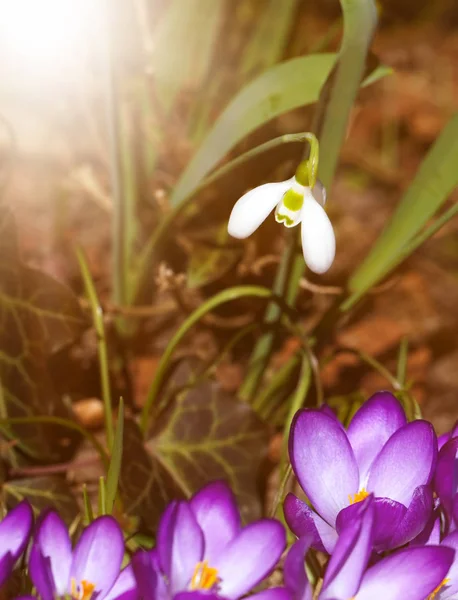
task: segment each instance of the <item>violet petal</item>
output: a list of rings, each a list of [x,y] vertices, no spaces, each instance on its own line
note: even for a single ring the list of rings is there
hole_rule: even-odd
[[[0,556],[10,553],[13,558],[14,563],[24,550],[28,542],[30,536],[33,520],[33,512],[30,505],[27,501],[22,501],[9,512],[0,523]]]
[[[175,526],[178,501],[172,501],[166,508],[163,513],[159,522],[156,538],[157,553],[160,566],[165,575],[169,578],[171,573],[172,551],[173,533]]]
[[[366,487],[369,469],[387,441],[395,432],[407,423],[404,411],[400,403],[391,393],[385,391],[374,394],[368,401],[364,403],[354,416],[348,428],[348,438],[352,447],[359,468],[360,478],[360,487]]]
[[[137,583],[132,566],[131,564],[123,569],[112,587],[106,596],[103,597],[103,600],[137,600],[138,596]]]
[[[175,524],[172,534],[172,550],[170,576],[169,580],[171,593],[174,594],[187,588],[190,582],[197,564],[202,561],[204,550],[204,536],[188,503],[183,501],[177,504]]]
[[[337,515],[341,509],[349,504],[349,497],[357,492],[359,488],[359,480],[358,469],[355,458],[346,434],[335,419],[317,410],[309,410],[305,409],[298,412],[292,423],[289,444],[290,459],[295,473],[304,491],[316,510],[329,524],[334,526]]]
[[[77,586],[84,580],[94,584],[94,596],[97,592],[100,600],[109,592],[119,575],[124,554],[124,541],[122,532],[117,522],[110,516],[103,516],[94,520],[83,532],[74,550],[72,563],[70,571],[70,578],[74,579]]]
[[[284,528],[278,521],[270,519],[264,519],[253,523],[242,529],[238,536],[228,544],[213,566],[218,569],[218,574],[221,579],[220,588],[221,595],[231,599],[236,599],[249,591],[269,574],[276,564],[286,546],[286,538]]]
[[[33,553],[37,552],[48,562],[51,576],[55,587],[55,591],[59,596],[64,594],[68,591],[70,571],[72,560],[72,545],[66,524],[55,511],[49,511],[43,515],[38,524],[33,545]],[[37,588],[40,588],[34,581],[41,575],[36,571],[40,569],[39,565],[41,561],[38,557],[34,557],[29,567],[32,578]]]
[[[387,548],[391,549],[402,546],[411,541],[423,531],[433,511],[433,497],[431,488],[428,486],[419,486],[415,491],[411,502],[402,520],[396,530]]]
[[[294,543],[287,555],[284,564],[284,578],[285,584],[295,600],[312,600],[313,591],[310,585],[306,574],[304,565],[305,557],[311,545],[312,540],[312,536],[305,536]]]
[[[405,505],[409,506],[416,488],[429,483],[433,473],[436,462],[437,450],[437,440],[431,424],[425,421],[417,420],[406,425],[393,434],[377,457],[370,470],[367,488],[368,492],[373,492],[376,497],[390,498]]]
[[[324,552],[326,551],[322,543],[313,518],[313,512],[307,504],[298,498],[293,493],[288,493],[284,501],[284,511],[285,519],[290,529],[298,538],[306,536],[311,536],[311,545],[316,549]]]
[[[240,529],[240,517],[235,498],[231,490],[227,484],[218,481],[209,484],[199,491],[190,501],[190,505],[199,525],[203,531],[205,542],[204,558],[211,564],[228,543],[233,539]]]
[[[372,600],[380,598],[384,600],[425,600],[442,582],[446,576],[454,558],[454,551],[449,548],[437,546],[427,546],[403,549],[385,558],[368,570],[364,576],[357,596],[357,600]]]
[[[373,532],[375,513],[373,503],[373,497],[370,496],[358,504],[354,520],[345,527],[340,535],[328,565],[320,595],[320,600],[330,600],[334,598],[350,598],[355,596],[368,563],[372,550]]]

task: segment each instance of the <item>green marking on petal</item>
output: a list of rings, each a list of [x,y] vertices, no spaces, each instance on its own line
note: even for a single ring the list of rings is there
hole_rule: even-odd
[[[275,213],[275,218],[278,223],[284,223],[285,225],[290,227],[294,225],[294,220],[289,217],[286,215],[278,213]]]
[[[303,202],[303,195],[291,189],[285,193],[282,199],[282,203],[285,208],[294,212],[298,211],[302,208]]]

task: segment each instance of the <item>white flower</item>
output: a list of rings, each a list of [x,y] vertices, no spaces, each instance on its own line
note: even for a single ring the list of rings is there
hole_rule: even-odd
[[[297,178],[298,170],[295,176],[288,180],[282,182],[265,184],[251,190],[241,197],[234,206],[229,219],[228,228],[229,234],[236,238],[243,239],[251,235],[264,221],[275,208],[275,217],[278,223],[282,223],[287,227],[293,227],[301,223],[301,236],[304,259],[309,268],[316,273],[324,273],[330,268],[335,256],[335,237],[332,225],[323,207],[326,200],[326,193],[322,184],[317,181],[313,189],[300,183]]]

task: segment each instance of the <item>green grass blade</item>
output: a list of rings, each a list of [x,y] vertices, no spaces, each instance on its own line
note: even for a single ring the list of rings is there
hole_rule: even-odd
[[[343,310],[349,309],[361,296],[394,268],[405,256],[405,248],[409,246],[421,232],[429,220],[444,203],[452,191],[458,184],[458,112],[447,124],[429,152],[387,226],[366,258],[350,279],[349,283],[350,297],[343,305]]]
[[[90,524],[94,519],[93,511],[87,490],[87,485],[83,484],[82,488],[84,516],[84,525],[86,526]]]
[[[329,101],[326,111],[326,116],[320,138],[322,157],[319,170],[321,180],[326,187],[330,187],[335,172],[341,147],[345,137],[348,120],[363,77],[367,55],[377,20],[376,8],[373,0],[340,0],[343,16],[343,37],[336,74]]]
[[[185,85],[191,83],[197,87],[201,84],[207,72],[213,53],[213,49],[221,23],[224,6],[224,0],[169,0],[163,15],[156,28],[153,41],[154,47],[151,58],[157,95],[163,111],[166,115],[172,107],[178,92]]]
[[[122,398],[120,398],[118,413],[118,419],[113,445],[111,452],[111,458],[106,481],[106,510],[108,514],[112,514],[118,489],[118,484],[123,452],[124,417],[124,403]]]
[[[272,66],[280,60],[287,44],[298,0],[284,0],[280,3],[276,0],[269,0],[268,4],[257,21],[256,28],[248,42],[242,58],[241,73],[245,75],[260,72]]]
[[[404,337],[401,341],[398,356],[397,367],[397,371],[396,378],[400,385],[404,388],[406,384],[407,368],[408,354],[408,349],[409,343],[407,337]]]
[[[97,343],[102,395],[104,405],[105,427],[108,448],[111,448],[113,443],[113,429],[111,399],[108,353],[103,317],[103,313],[86,259],[81,249],[77,248],[77,257],[82,275],[86,294],[91,308],[93,323],[97,336]]]
[[[100,516],[108,514],[106,503],[106,481],[104,476],[99,477],[98,501],[98,515]]]

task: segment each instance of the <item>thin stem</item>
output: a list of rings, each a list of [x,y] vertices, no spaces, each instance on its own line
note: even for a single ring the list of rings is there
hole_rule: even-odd
[[[87,263],[83,253],[78,247],[77,249],[77,256],[83,278],[85,289],[91,308],[93,323],[97,336],[97,344],[102,396],[104,407],[105,428],[108,448],[112,448],[114,435],[113,426],[110,382],[108,352],[104,324],[103,313]]]

